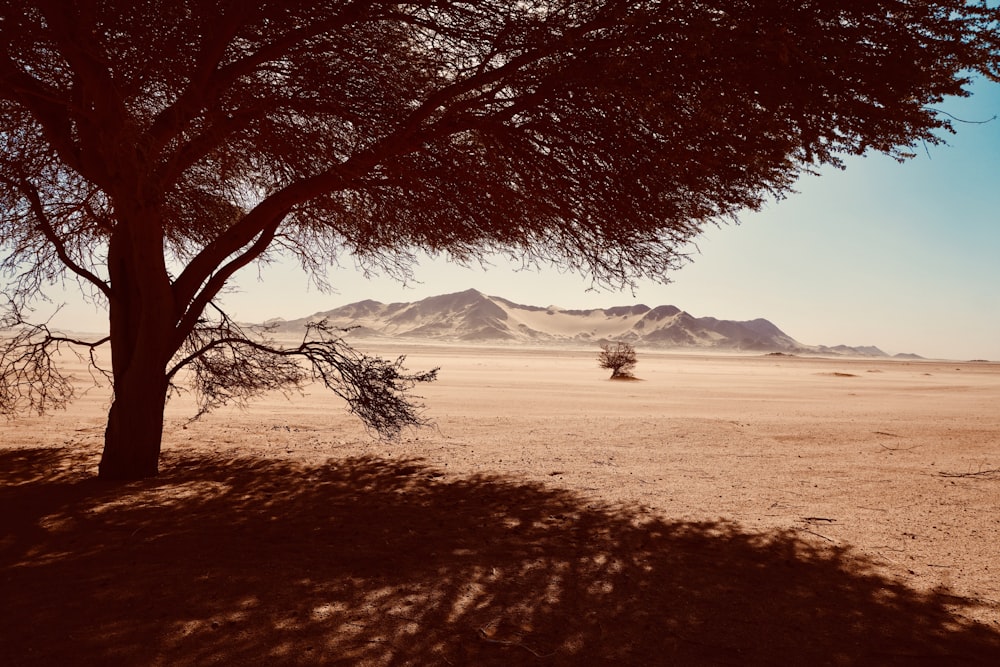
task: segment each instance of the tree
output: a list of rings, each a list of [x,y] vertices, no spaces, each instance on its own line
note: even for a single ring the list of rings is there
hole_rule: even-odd
[[[634,347],[626,342],[619,341],[613,344],[607,343],[601,343],[601,351],[598,355],[598,362],[600,367],[612,371],[611,379],[628,378],[634,378],[633,372],[637,362],[637,356]]]
[[[685,260],[684,247],[706,225],[735,220],[739,212],[788,193],[797,175],[873,149],[904,160],[917,145],[940,143],[951,121],[932,107],[947,95],[963,95],[971,77],[998,73],[1000,10],[962,0],[863,0],[851,3],[612,0],[337,2],[280,1],[47,0],[1,5],[0,33],[0,262],[14,335],[2,350],[0,407],[6,410],[59,407],[72,393],[50,358],[57,346],[110,344],[113,393],[100,476],[127,479],[156,474],[165,401],[172,386],[191,377],[205,408],[308,380],[300,358],[377,429],[389,432],[416,419],[406,390],[434,374],[406,375],[400,364],[355,355],[335,332],[321,326],[297,347],[282,347],[262,333],[238,327],[216,304],[220,291],[240,268],[292,254],[323,288],[324,267],[350,256],[363,269],[409,278],[417,250],[475,263],[495,251],[584,273],[602,287],[626,287],[642,276],[661,279]],[[71,340],[26,322],[31,304],[48,285],[74,280],[109,312],[108,336],[100,340]],[[384,401],[391,401],[390,419],[370,421]]]

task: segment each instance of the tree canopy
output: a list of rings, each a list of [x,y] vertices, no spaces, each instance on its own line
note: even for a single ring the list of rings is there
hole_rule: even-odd
[[[946,95],[963,95],[971,77],[1000,72],[1000,9],[964,0],[856,0],[851,2],[588,0],[362,2],[99,0],[3,3],[0,12],[0,259],[11,324],[21,324],[27,308],[47,286],[71,278],[108,307],[115,393],[104,452],[159,448],[162,401],[179,371],[192,372],[206,407],[305,379],[288,361],[304,356],[320,376],[347,395],[358,380],[356,360],[329,330],[288,350],[235,325],[218,307],[216,296],[235,272],[252,263],[291,253],[322,286],[325,266],[351,257],[363,268],[408,277],[418,250],[468,263],[499,250],[528,263],[548,262],[589,275],[600,285],[621,287],[643,277],[663,280],[701,229],[788,193],[799,174],[874,150],[903,160],[922,144],[939,144],[953,124],[934,108]],[[44,354],[61,341],[42,327],[4,348],[0,407],[40,403],[19,379],[46,381]],[[361,377],[381,377],[381,401],[430,376],[406,376],[397,362]],[[101,468],[109,477],[155,474],[155,454],[133,461]],[[142,417],[138,394],[161,407]]]

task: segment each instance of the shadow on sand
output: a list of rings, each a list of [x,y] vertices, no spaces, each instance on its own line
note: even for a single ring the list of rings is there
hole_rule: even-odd
[[[571,492],[502,477],[451,478],[414,461],[356,458],[311,467],[291,461],[228,459],[193,453],[168,453],[159,479],[113,487],[93,479],[94,456],[54,448],[0,451],[0,597],[3,609],[0,638],[5,665],[105,664],[586,665],[621,664],[993,664],[1000,652],[1000,634],[962,619],[962,601],[942,593],[925,595],[876,574],[864,559],[846,549],[818,549],[788,533],[752,534],[726,523],[686,523],[593,503]]]

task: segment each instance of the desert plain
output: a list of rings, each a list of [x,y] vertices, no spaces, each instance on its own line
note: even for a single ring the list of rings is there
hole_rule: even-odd
[[[1000,664],[1000,363],[661,352],[640,349],[636,381],[612,381],[596,362],[596,350],[376,343],[371,350],[390,357],[405,353],[411,370],[441,367],[439,381],[417,388],[432,425],[387,442],[372,437],[335,396],[311,386],[301,395],[264,397],[245,408],[226,408],[192,423],[193,399],[182,394],[168,405],[160,477],[126,484],[101,483],[96,476],[110,391],[93,385],[84,365],[70,359],[82,395],[65,411],[0,422],[0,663],[6,665],[823,665]]]

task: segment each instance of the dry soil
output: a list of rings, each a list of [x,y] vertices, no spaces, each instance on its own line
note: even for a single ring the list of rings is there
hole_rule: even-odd
[[[639,351],[638,382],[612,382],[596,364],[596,350],[382,346],[384,355],[408,354],[409,368],[442,367],[439,382],[418,388],[434,426],[389,442],[372,439],[337,399],[315,387],[289,400],[276,395],[188,423],[193,404],[183,395],[169,405],[160,477],[122,485],[95,480],[109,392],[91,387],[65,412],[0,422],[0,658],[4,665],[360,664],[364,665],[815,664],[1000,664],[1000,364],[765,356],[704,356]],[[80,390],[88,389],[89,377],[79,366]]]

